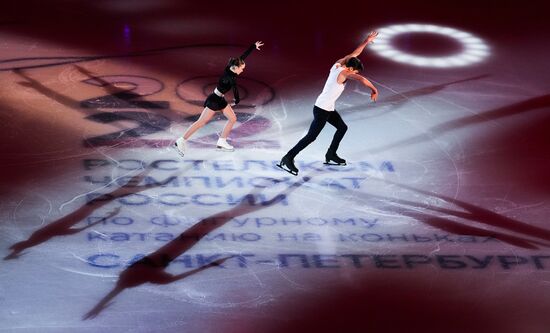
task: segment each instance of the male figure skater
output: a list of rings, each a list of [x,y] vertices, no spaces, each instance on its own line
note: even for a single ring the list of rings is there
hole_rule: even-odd
[[[373,31],[367,37],[353,52],[338,60],[332,67],[322,92],[318,97],[315,103],[313,110],[314,119],[311,124],[308,132],[281,160],[277,166],[286,171],[294,175],[298,175],[298,170],[294,164],[294,159],[296,155],[315,140],[327,122],[337,128],[336,132],[325,156],[325,164],[342,165],[346,165],[345,159],[340,158],[336,153],[341,140],[347,130],[347,126],[344,122],[339,114],[335,109],[335,103],[343,91],[348,79],[356,80],[371,89],[371,100],[376,102],[378,91],[370,81],[357,73],[363,70],[363,66],[361,62],[357,57],[361,54],[365,47],[375,39],[378,33]]]

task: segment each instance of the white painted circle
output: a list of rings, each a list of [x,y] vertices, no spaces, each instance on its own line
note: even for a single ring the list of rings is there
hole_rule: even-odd
[[[490,54],[490,50],[487,44],[481,39],[469,33],[452,28],[428,24],[403,24],[383,27],[376,30],[379,34],[375,41],[369,47],[379,55],[393,60],[398,62],[405,63],[417,66],[430,67],[453,67],[466,66],[481,61]],[[401,34],[416,32],[431,33],[441,35],[452,38],[462,45],[463,51],[454,55],[443,57],[428,57],[415,55],[403,52],[397,49],[392,45],[391,40]]]

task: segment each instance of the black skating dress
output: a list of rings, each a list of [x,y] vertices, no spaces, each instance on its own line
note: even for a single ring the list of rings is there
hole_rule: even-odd
[[[213,92],[207,98],[204,103],[204,106],[214,111],[220,111],[224,109],[228,104],[223,95],[231,89],[233,89],[233,93],[235,101],[237,105],[240,101],[239,93],[236,81],[237,74],[231,71],[229,64],[225,69],[223,74],[219,80],[216,88],[218,92],[222,94],[222,97]],[[255,44],[252,44],[240,57],[243,61],[255,48]]]

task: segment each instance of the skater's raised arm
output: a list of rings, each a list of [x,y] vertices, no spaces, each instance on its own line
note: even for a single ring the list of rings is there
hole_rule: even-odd
[[[366,46],[370,43],[374,41],[378,34],[378,32],[374,31],[372,31],[366,38],[353,52],[338,60],[336,63],[339,63],[340,65],[344,65],[347,61],[350,58],[359,56],[363,51]]]
[[[238,74],[242,73],[244,69],[244,59],[246,59],[254,49],[260,50],[260,47],[264,45],[264,43],[260,41],[254,42],[256,43],[251,44],[249,48],[237,59],[231,58],[229,64],[230,68],[233,67],[232,71]],[[236,84],[232,84],[233,89],[234,101],[231,106],[239,105],[240,99],[238,88]]]
[[[264,43],[260,41],[257,41],[249,46],[249,47],[240,57],[240,59],[244,60],[251,54],[254,49],[260,50],[260,47],[264,45]]]
[[[371,99],[372,101],[376,101],[378,96],[378,91],[377,89],[368,79],[361,75],[353,72],[343,71],[340,75],[344,75],[344,80],[351,79],[359,82],[365,86],[371,89]]]

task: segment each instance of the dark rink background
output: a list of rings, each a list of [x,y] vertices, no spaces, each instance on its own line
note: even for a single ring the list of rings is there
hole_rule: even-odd
[[[2,160],[0,167],[0,330],[8,332],[319,332],[548,332],[550,229],[547,224],[549,184],[549,108],[548,27],[542,6],[507,1],[415,2],[406,1],[327,3],[293,2],[81,1],[3,1],[0,12],[0,145]],[[336,106],[349,128],[338,153],[349,161],[346,167],[324,166],[323,157],[334,131],[330,124],[296,160],[300,175],[294,178],[274,165],[306,132],[312,117],[312,107],[334,61],[352,51],[368,32],[377,29],[380,38],[360,56],[366,66],[363,73],[380,89],[379,101],[371,103],[368,90],[351,81]],[[246,70],[239,78],[242,101],[236,108],[238,123],[228,139],[237,149],[232,153],[216,152],[214,145],[225,119],[213,121],[193,136],[188,156],[183,159],[169,146],[196,119],[230,56],[237,56],[256,39],[266,44],[248,58]]]

